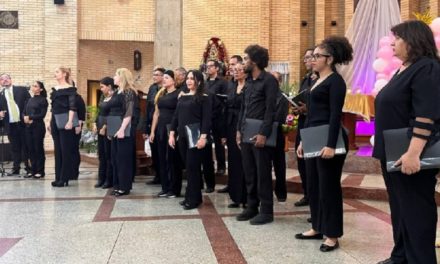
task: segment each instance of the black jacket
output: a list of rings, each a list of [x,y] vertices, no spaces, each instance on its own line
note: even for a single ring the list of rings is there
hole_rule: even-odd
[[[31,97],[28,91],[25,87],[17,86],[12,86],[13,92],[14,101],[15,101],[19,109],[20,113],[19,112],[21,122],[23,121],[21,113],[24,111],[25,105],[28,99]],[[3,90],[0,94],[0,111],[7,111],[3,120],[3,125],[5,126],[5,130],[8,131],[9,125],[9,112],[10,110],[8,108],[7,101],[5,93],[7,91]]]

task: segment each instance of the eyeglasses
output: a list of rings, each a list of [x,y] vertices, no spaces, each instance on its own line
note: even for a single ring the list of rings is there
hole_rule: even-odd
[[[216,66],[213,64],[211,65],[206,65],[207,68],[210,68]]]
[[[153,76],[163,76],[163,74],[160,74],[154,73]]]
[[[304,55],[303,61],[306,61],[314,59],[313,58],[313,56],[311,55],[306,55],[305,57]]]
[[[317,60],[322,57],[329,58],[327,57],[331,57],[331,55],[327,54],[323,54],[317,53],[312,55],[312,59]]]

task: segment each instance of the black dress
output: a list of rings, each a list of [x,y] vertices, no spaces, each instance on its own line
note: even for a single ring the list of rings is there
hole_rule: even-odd
[[[237,204],[245,204],[247,200],[247,196],[244,172],[243,171],[241,152],[236,143],[237,126],[240,110],[243,102],[244,86],[240,93],[237,93],[238,82],[231,82],[231,85],[228,89],[228,96],[226,102],[226,133],[228,153],[228,183],[229,195],[232,201]]]
[[[343,236],[343,208],[341,182],[342,170],[346,155],[336,155],[330,159],[325,159],[318,157],[305,160],[306,164],[307,184],[312,220],[312,228],[316,231],[323,234],[327,237],[335,238]],[[311,127],[329,124],[329,133],[327,147],[335,149],[341,125],[342,111],[344,103],[346,91],[346,85],[344,80],[338,73],[334,72],[323,81],[311,90],[307,100],[307,119],[305,123],[305,127]],[[348,153],[348,142],[347,135],[343,133],[346,148]]]
[[[179,99],[174,117],[172,122],[171,131],[177,131],[179,138],[178,142],[182,157],[186,165],[187,175],[187,186],[185,196],[186,203],[191,207],[197,206],[202,203],[201,184],[201,172],[202,158],[204,151],[203,149],[192,148],[188,148],[188,140],[186,135],[185,126],[197,123],[200,123],[200,134],[207,134],[208,138],[211,130],[212,110],[211,99],[205,95],[198,101],[194,95],[182,95]]]
[[[68,182],[68,180],[75,177],[75,165],[72,161],[76,152],[75,147],[75,133],[74,128],[67,130],[63,128],[58,130],[55,120],[55,115],[69,113],[69,111],[77,111],[76,101],[77,91],[76,87],[70,87],[56,90],[58,89],[53,88],[51,95],[52,116],[51,123],[51,131],[54,143],[55,157],[55,181],[63,183]]]
[[[171,194],[179,196],[181,191],[182,176],[181,172],[179,155],[178,150],[170,147],[168,143],[168,137],[171,124],[178,102],[178,94],[181,92],[177,89],[171,93],[167,93],[158,99],[157,104],[159,111],[159,115],[155,133],[155,140],[158,146],[160,179],[162,186],[162,192],[171,195]]]
[[[434,197],[435,191],[437,169],[423,170],[413,175],[406,175],[400,172],[394,172],[390,173],[386,171],[386,160],[384,148],[383,131],[390,129],[394,129],[410,127],[410,121],[418,117],[428,118],[438,123],[440,116],[440,67],[438,61],[427,58],[421,58],[399,74],[395,75],[385,87],[377,95],[375,103],[375,140],[373,156],[381,161],[383,175],[389,196],[394,240],[395,245],[391,254],[391,259],[397,263],[421,263],[432,264],[437,263],[434,245],[436,236],[437,209]]]
[[[103,135],[99,134],[99,132],[106,124],[106,118],[109,114],[110,110],[109,106],[109,102],[111,98],[105,98],[103,95],[99,103],[99,114],[96,121],[96,125],[98,132],[98,156],[99,160],[98,177],[98,186],[105,186],[105,188],[113,187],[113,168],[111,162],[111,140],[108,138],[106,133]]]
[[[45,161],[44,142],[44,138],[46,133],[46,129],[44,121],[44,117],[46,116],[48,105],[47,99],[40,95],[36,95],[28,100],[24,109],[23,116],[28,116],[31,121],[32,119],[32,124],[26,124],[25,135],[26,133],[26,142],[28,146],[30,160],[31,162],[31,171],[33,175],[38,174],[43,178],[45,174]]]

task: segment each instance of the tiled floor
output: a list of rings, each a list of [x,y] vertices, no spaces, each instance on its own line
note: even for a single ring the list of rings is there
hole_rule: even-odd
[[[341,248],[332,253],[321,253],[318,249],[321,241],[301,241],[294,239],[294,235],[311,227],[306,220],[309,215],[307,208],[295,208],[292,203],[301,197],[297,194],[289,194],[287,203],[275,203],[276,218],[273,223],[263,226],[252,226],[245,222],[237,222],[234,217],[242,210],[226,208],[229,201],[227,195],[215,193],[204,196],[205,203],[198,210],[184,211],[178,204],[179,198],[173,199],[157,198],[153,195],[159,192],[159,186],[145,186],[146,177],[138,177],[131,194],[122,198],[114,198],[105,190],[92,188],[95,183],[97,168],[89,164],[82,164],[80,180],[65,188],[52,188],[49,183],[53,178],[53,159],[48,157],[47,176],[45,180],[24,179],[20,177],[5,177],[0,179],[0,263],[94,263],[291,263],[310,263],[341,264],[374,263],[387,257],[392,245],[389,211],[387,202],[345,199],[344,204],[344,237],[340,240]],[[383,183],[378,176],[344,174],[343,181],[376,187]],[[289,176],[296,176],[295,171],[289,170]]]

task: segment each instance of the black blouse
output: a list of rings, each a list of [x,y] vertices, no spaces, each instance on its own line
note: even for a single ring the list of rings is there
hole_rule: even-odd
[[[196,101],[195,95],[181,95],[178,101],[175,114],[172,122],[171,131],[177,131],[180,135],[185,135],[185,126],[196,123],[200,123],[201,130],[201,134],[205,134],[209,135],[211,129],[212,121],[212,101],[211,97],[204,95],[201,102]]]
[[[373,157],[382,160],[386,160],[385,153],[383,135],[384,130],[403,128],[410,127],[410,121],[418,117],[427,118],[433,120],[438,123],[440,116],[440,67],[439,62],[433,59],[425,58],[421,58],[399,74],[396,74],[384,88],[378,94],[375,101],[375,142],[374,146]]]
[[[76,100],[77,93],[77,89],[74,87],[70,87],[68,88],[58,89],[52,88],[52,92],[50,97],[51,99],[52,112],[53,114],[57,114],[66,113],[70,111],[77,111]]]
[[[166,137],[167,131],[166,126],[171,123],[177,106],[178,100],[178,95],[180,91],[176,89],[176,90],[170,93],[167,93],[158,99],[157,106],[159,110],[159,116],[157,126],[156,128],[157,130],[156,134],[161,138],[165,135]]]
[[[107,107],[109,107],[109,114],[107,115],[117,116],[121,116],[122,118],[129,117],[133,117],[135,102],[135,92],[131,90],[124,92],[119,92],[119,90],[114,93],[112,97],[108,103]]]
[[[109,103],[111,99],[111,96],[110,98],[103,96],[101,96],[100,101],[98,106],[99,110],[99,113],[96,120],[96,124],[98,129],[101,129],[106,122],[105,118],[109,115],[110,110],[110,106]]]
[[[40,95],[36,95],[28,100],[25,106],[25,108],[23,114],[25,116],[29,116],[30,121],[31,120],[38,121],[43,121],[44,117],[46,116],[48,105],[47,99],[44,97]]]
[[[238,82],[234,81],[231,81],[228,90],[227,94],[226,107],[226,116],[227,114],[226,122],[227,128],[230,129],[236,130],[239,117],[240,110],[244,99],[244,91],[246,86],[243,87],[239,95],[237,92]]]
[[[307,99],[307,118],[305,123],[305,127],[313,127],[328,124],[329,126],[329,132],[327,144],[326,146],[330,148],[335,148],[336,146],[341,125],[342,109],[345,101],[346,89],[346,84],[340,74],[335,72],[329,76],[321,83],[311,90]]]

